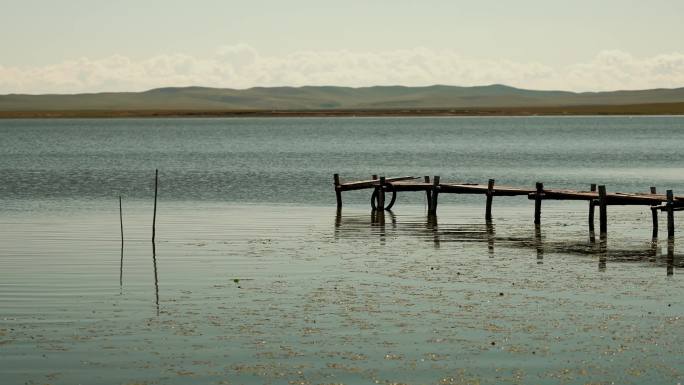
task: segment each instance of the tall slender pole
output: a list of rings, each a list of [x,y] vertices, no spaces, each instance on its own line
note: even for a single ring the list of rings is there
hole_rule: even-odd
[[[156,218],[157,206],[158,184],[158,169],[156,169],[155,172],[155,180],[154,201],[153,221],[152,228],[152,240],[153,252],[157,253],[156,252],[155,244],[156,226]]]
[[[124,247],[124,234],[123,229],[122,208],[122,198],[123,197],[119,196],[119,203],[120,221],[121,243],[121,249],[120,270],[120,286],[122,286],[123,267]]]
[[[153,214],[152,235],[153,261],[154,274],[155,286],[155,299],[157,315],[159,315],[159,289],[156,256],[155,234],[156,226],[157,197],[158,193],[158,168],[155,171],[155,185],[154,208]]]

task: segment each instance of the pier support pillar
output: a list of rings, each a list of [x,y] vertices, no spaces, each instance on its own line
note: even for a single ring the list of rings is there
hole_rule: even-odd
[[[666,207],[667,213],[668,241],[674,241],[674,231],[675,233],[674,224],[674,198],[672,189],[666,191],[667,202]]]
[[[428,212],[431,212],[432,198],[431,191],[430,189],[426,189],[426,198],[428,210]],[[428,176],[424,176],[424,182],[426,183],[430,183],[430,177]]]
[[[334,176],[335,193],[336,193],[337,208],[339,211],[342,207],[342,201],[340,185],[340,181],[339,174],[335,173]]]
[[[606,189],[605,185],[598,186],[599,198],[599,207],[600,211],[599,215],[600,219],[600,234],[607,234],[607,206]]]
[[[493,179],[489,179],[488,184],[486,195],[486,208],[485,217],[486,221],[491,221],[492,217],[491,211],[492,205],[493,196],[495,180]]]
[[[590,232],[594,232],[595,228],[595,209],[596,201],[592,199],[592,200],[589,201],[589,211],[588,218],[589,230]],[[590,190],[591,192],[595,192],[597,187],[595,183],[590,184]]]
[[[434,176],[433,179],[433,185],[431,195],[432,195],[431,199],[432,201],[429,214],[432,215],[436,215],[438,202],[439,189],[438,191],[440,180],[440,176]]]
[[[651,207],[652,219],[652,238],[656,239],[658,236],[658,213],[657,206],[653,206]],[[656,194],[657,192],[656,187],[650,187],[650,193],[652,194]]]
[[[378,194],[377,195],[378,204],[377,205],[377,210],[383,212],[385,207],[385,177],[383,176],[381,177],[380,178],[380,183],[377,189]]]
[[[537,182],[536,185],[535,204],[534,221],[535,225],[539,225],[541,223],[540,218],[541,220],[541,206],[543,195],[543,183],[541,182]]]

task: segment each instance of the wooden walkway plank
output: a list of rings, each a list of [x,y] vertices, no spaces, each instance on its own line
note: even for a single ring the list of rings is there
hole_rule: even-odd
[[[487,195],[490,186],[484,184],[466,183],[441,183],[439,186],[440,192],[445,193],[468,194],[480,194]],[[506,186],[497,186],[492,188],[492,196],[509,196],[528,195],[535,192],[535,189],[529,189]]]
[[[516,196],[527,195],[529,200],[535,200],[535,214],[534,221],[538,226],[541,221],[541,205],[543,200],[573,200],[589,202],[589,214],[588,219],[590,232],[593,236],[595,207],[599,206],[600,231],[603,236],[607,231],[607,206],[614,205],[637,205],[648,206],[652,212],[653,226],[653,239],[658,236],[658,218],[657,211],[663,211],[667,212],[668,228],[668,238],[672,239],[674,235],[674,211],[684,211],[684,196],[675,196],[670,189],[666,194],[658,194],[655,187],[651,187],[650,192],[636,192],[632,193],[614,192],[607,192],[604,185],[598,186],[592,183],[590,191],[581,191],[566,189],[544,189],[543,183],[538,182],[535,189],[506,186],[495,186],[494,179],[489,179],[488,184],[470,183],[458,183],[454,182],[440,183],[440,176],[435,176],[431,179],[426,176],[421,182],[418,177],[408,176],[386,178],[373,175],[371,180],[356,181],[341,183],[339,174],[334,174],[334,183],[338,210],[342,205],[341,192],[364,189],[374,189],[373,199],[377,200],[378,209],[389,209],[394,202],[397,192],[425,192],[428,203],[428,215],[436,215],[439,194],[445,193],[460,194],[478,194],[486,196],[485,219],[489,221],[492,216],[492,201],[494,196]],[[384,207],[386,192],[392,192],[392,198],[388,207]]]
[[[354,190],[374,188],[380,185],[380,181],[377,179],[370,179],[372,180],[356,181],[352,182],[340,183],[339,186],[341,191],[350,191]],[[392,182],[406,180],[417,179],[417,177],[409,176],[405,176],[401,177],[385,178],[385,182]]]
[[[610,193],[606,193],[606,205],[656,205],[667,201],[667,196],[663,194],[639,193],[629,193],[614,192]],[[558,190],[551,189],[543,191],[541,199],[546,200],[585,200],[589,201],[599,199],[599,193],[592,191]],[[684,206],[684,197],[679,196],[673,198],[673,204]],[[528,199],[536,200],[536,192],[528,195]]]
[[[388,184],[397,191],[431,191],[433,187],[433,184],[429,182],[407,181],[397,181],[395,182],[389,182]]]

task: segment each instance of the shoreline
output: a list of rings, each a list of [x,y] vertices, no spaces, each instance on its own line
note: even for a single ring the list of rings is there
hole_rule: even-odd
[[[537,107],[457,108],[449,109],[443,108],[425,109],[421,108],[389,109],[348,109],[294,110],[217,110],[179,109],[131,110],[51,110],[29,111],[0,111],[0,119],[80,118],[195,118],[199,117],[210,118],[268,117],[281,118],[293,117],[297,118],[308,117],[423,117],[476,116],[578,116],[624,116],[637,115],[646,116],[669,115],[684,115],[684,103],[674,103],[641,104],[631,105],[596,105]]]

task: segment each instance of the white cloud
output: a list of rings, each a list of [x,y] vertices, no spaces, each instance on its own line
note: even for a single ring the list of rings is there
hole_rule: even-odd
[[[98,59],[80,58],[49,65],[32,67],[0,66],[0,93],[65,93],[115,91],[139,91],[157,87],[198,85],[216,87],[243,88],[262,86],[340,85],[345,86],[398,85],[415,86],[437,84],[446,84],[467,86],[500,83],[524,88],[590,91],[684,86],[684,53],[677,52],[640,58],[625,52],[612,50],[599,52],[592,60],[558,68],[540,63],[465,57],[453,51],[420,48],[379,52],[329,51],[303,51],[281,56],[264,56],[251,46],[244,44],[220,47],[210,56],[201,58],[182,54],[160,55],[137,61],[120,54]]]

